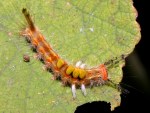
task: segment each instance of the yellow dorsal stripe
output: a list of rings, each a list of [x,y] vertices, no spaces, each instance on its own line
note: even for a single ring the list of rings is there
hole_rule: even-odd
[[[60,68],[65,64],[64,60],[60,59],[58,59],[57,64],[56,64],[58,68]]]
[[[79,72],[79,68],[75,68],[72,75],[74,79],[75,78],[79,78],[78,77],[80,73]]]
[[[69,66],[68,67],[66,71],[66,74],[70,75],[74,70],[75,68],[71,65]]]
[[[85,78],[86,74],[86,71],[82,69],[80,69],[79,72],[79,78],[81,79]]]

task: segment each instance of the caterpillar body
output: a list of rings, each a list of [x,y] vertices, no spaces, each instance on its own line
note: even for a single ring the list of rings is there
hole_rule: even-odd
[[[28,24],[28,25],[25,30],[20,33],[21,36],[26,37],[27,41],[31,43],[32,47],[32,48],[36,50],[38,59],[44,60],[43,61],[47,70],[52,70],[53,74],[53,78],[61,80],[63,85],[66,86],[70,86],[72,91],[73,98],[77,97],[76,96],[76,88],[81,88],[81,90],[84,96],[86,96],[86,87],[90,87],[97,86],[105,84],[112,83],[108,78],[107,68],[111,62],[114,62],[111,60],[109,61],[96,67],[88,69],[85,68],[85,63],[84,65],[81,61],[77,62],[75,66],[69,64],[56,53],[51,46],[46,40],[39,30],[38,29],[34,24],[29,13],[25,7],[24,9],[23,7],[22,12],[24,15]],[[115,84],[117,85],[112,85],[116,87],[120,90],[119,85]],[[121,59],[124,59],[125,57],[126,56],[122,55]]]

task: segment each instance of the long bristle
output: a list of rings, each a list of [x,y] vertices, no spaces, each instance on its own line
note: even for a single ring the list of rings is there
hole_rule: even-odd
[[[122,60],[123,60],[128,56],[126,55],[120,55],[122,56],[112,58],[112,59],[104,63],[104,65],[108,68],[109,68],[113,65],[117,64]]]
[[[124,94],[128,94],[130,92],[128,90],[120,86],[120,84],[116,84],[110,80],[107,80],[106,85],[110,86],[116,89]]]
[[[24,15],[28,23],[31,30],[34,31],[35,29],[35,27],[30,15],[26,8],[24,8],[23,7],[22,12]]]

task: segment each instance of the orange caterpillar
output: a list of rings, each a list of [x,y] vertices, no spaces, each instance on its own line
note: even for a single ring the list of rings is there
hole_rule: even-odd
[[[89,69],[85,69],[85,64],[81,64],[81,61],[77,62],[75,66],[69,64],[58,55],[52,48],[45,39],[38,29],[34,24],[29,13],[26,8],[23,8],[22,11],[27,21],[28,25],[28,27],[22,32],[21,33],[22,36],[26,37],[27,40],[31,43],[32,47],[36,50],[37,54],[37,57],[42,60],[43,60],[46,69],[51,69],[54,74],[54,79],[60,79],[65,86],[67,85],[71,86],[73,97],[74,99],[76,96],[76,88],[78,88],[80,87],[83,93],[83,95],[86,95],[86,86],[96,86],[104,84],[106,84],[107,81],[109,81],[107,71],[105,66],[108,64],[109,64],[109,62],[102,64],[97,67]]]

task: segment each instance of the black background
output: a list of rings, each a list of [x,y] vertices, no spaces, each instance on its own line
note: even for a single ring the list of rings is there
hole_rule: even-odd
[[[121,95],[122,100],[121,101],[121,105],[115,109],[112,113],[120,113],[127,112],[125,113],[136,112],[140,112],[145,113],[150,112],[150,65],[150,44],[148,32],[149,32],[150,35],[150,31],[148,31],[148,23],[148,19],[150,15],[150,10],[148,13],[148,7],[150,7],[146,1],[148,2],[148,0],[133,0],[134,4],[133,4],[136,9],[138,13],[137,21],[140,25],[141,29],[141,39],[139,43],[136,46],[133,52],[127,57],[126,61],[126,65],[123,69],[123,74],[124,72],[122,83],[122,87],[123,87],[129,90],[129,92],[130,93]],[[75,112],[76,113],[107,113],[105,112],[111,113],[110,108],[110,104],[105,102],[92,102],[94,103],[89,103],[78,107]]]

